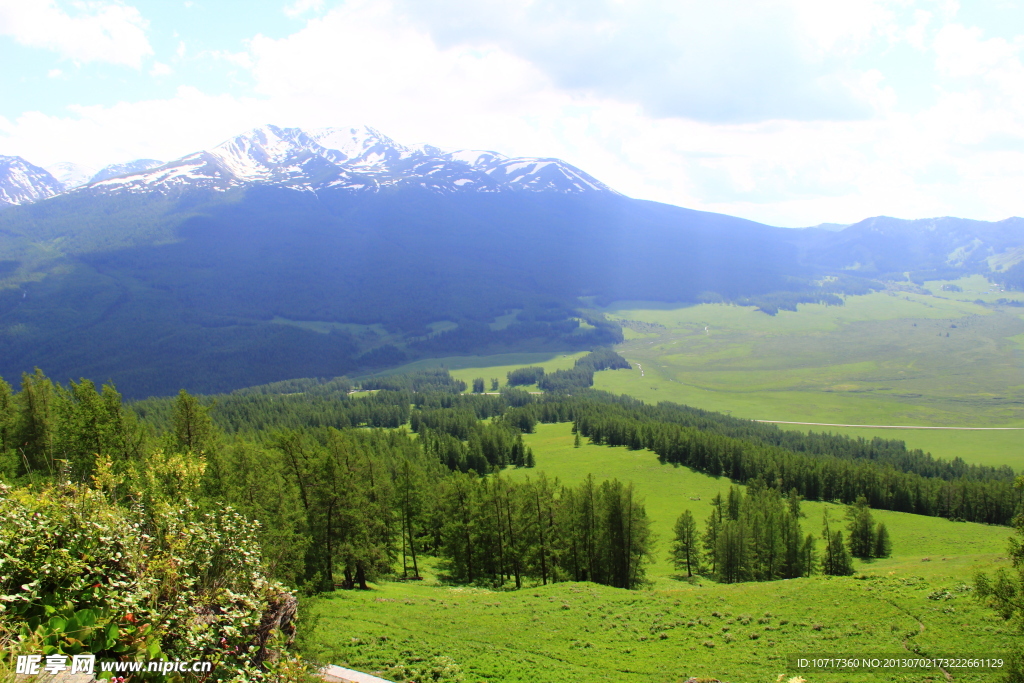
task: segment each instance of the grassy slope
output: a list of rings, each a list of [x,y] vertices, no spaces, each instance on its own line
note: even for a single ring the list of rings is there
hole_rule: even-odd
[[[1004,624],[958,589],[976,568],[998,565],[1009,530],[877,511],[892,531],[896,554],[887,560],[858,564],[859,578],[813,578],[761,584],[718,585],[703,581],[693,585],[677,579],[665,556],[672,520],[687,506],[702,518],[708,513],[708,498],[729,482],[658,463],[653,453],[587,445],[574,449],[569,424],[542,425],[527,439],[537,454],[538,470],[572,483],[592,472],[598,477],[634,480],[661,539],[650,572],[655,590],[631,592],[585,584],[566,583],[511,592],[438,585],[433,579],[420,583],[384,583],[368,593],[340,592],[315,603],[317,653],[326,660],[399,679],[415,670],[428,672],[455,663],[468,681],[680,681],[691,675],[717,676],[732,682],[773,681],[779,673],[797,673],[786,666],[786,656],[793,653],[900,654],[908,647],[929,655],[967,655],[1003,652],[1014,638]],[[848,674],[804,674],[808,681],[939,681],[936,672],[891,671]],[[806,503],[807,529],[817,530],[822,504]],[[956,681],[988,681],[991,673],[957,673]],[[928,597],[945,588],[951,597],[937,601]],[[535,476],[535,472],[520,470],[509,473],[514,477]]]
[[[634,593],[587,584],[558,584],[512,592],[391,583],[367,592],[336,593],[311,607],[318,620],[319,658],[398,680],[431,680],[430,671],[455,664],[467,681],[549,682],[614,681],[642,683],[679,682],[690,676],[714,676],[734,683],[773,682],[780,673],[797,673],[786,664],[788,654],[853,655],[901,655],[910,647],[925,655],[991,653],[1008,647],[1009,637],[994,616],[963,595],[939,602],[927,598],[935,583],[911,577],[872,577],[865,580],[816,578],[772,584],[688,587],[673,591]],[[803,674],[810,683],[890,681],[915,682],[944,680],[938,671],[901,671]],[[955,681],[993,681],[993,673],[956,672]]]
[[[616,478],[622,481],[631,481],[645,498],[648,513],[660,542],[654,565],[648,570],[658,588],[674,586],[674,572],[666,558],[674,521],[683,510],[690,509],[701,524],[710,513],[710,500],[717,492],[726,493],[731,483],[726,477],[713,477],[695,472],[687,468],[661,464],[652,452],[588,445],[585,440],[579,449],[574,448],[570,424],[539,424],[535,434],[524,437],[537,456],[537,469],[568,484],[575,484],[591,473],[599,480]],[[898,552],[894,558],[858,564],[858,569],[884,571],[929,557],[935,562],[946,562],[969,571],[973,562],[988,564],[1004,554],[1010,530],[1004,527],[950,522],[944,519],[875,510],[876,519],[887,524]],[[805,532],[819,534],[824,507],[829,508],[832,520],[842,520],[845,507],[836,505],[805,501],[802,508],[806,515]],[[531,470],[521,469],[510,472],[513,477],[531,476]]]

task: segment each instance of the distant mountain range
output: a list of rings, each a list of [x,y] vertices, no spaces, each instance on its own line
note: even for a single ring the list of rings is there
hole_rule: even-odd
[[[513,190],[574,192],[611,191],[608,187],[573,166],[553,158],[510,158],[491,151],[465,150],[448,153],[429,145],[403,146],[369,127],[328,128],[311,131],[267,125],[233,138],[209,150],[200,151],[167,163],[146,159],[108,166],[98,172],[69,162],[53,165],[48,172],[17,157],[4,157],[10,165],[8,172],[0,172],[0,193],[11,187],[11,191],[0,195],[0,205],[23,204],[71,191],[91,193],[150,192],[172,194],[193,189],[213,189],[221,191],[248,185],[269,185],[309,191],[340,189],[352,191],[378,191],[393,186],[414,185],[441,192],[495,192]]]
[[[286,378],[364,373],[422,357],[532,350],[569,350],[616,342],[622,333],[596,310],[612,300],[724,301],[757,306],[769,314],[805,302],[842,303],[842,295],[868,292],[887,279],[954,277],[974,272],[1024,287],[1024,219],[1014,218],[995,223],[948,218],[907,221],[879,216],[848,226],[789,229],[625,197],[569,163],[552,158],[509,158],[492,151],[443,151],[430,145],[404,146],[368,127],[304,130],[265,126],[171,162],[140,160],[95,171],[68,164],[42,169],[18,157],[0,157],[0,244],[0,375],[10,378],[38,366],[57,378],[113,379],[128,396],[174,393],[178,388],[216,392]]]

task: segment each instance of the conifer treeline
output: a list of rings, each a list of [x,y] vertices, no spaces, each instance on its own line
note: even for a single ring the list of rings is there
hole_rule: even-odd
[[[960,479],[1013,481],[1014,473],[1009,466],[997,467],[967,464],[961,459],[946,460],[938,459],[918,449],[907,449],[903,440],[857,437],[780,429],[775,425],[736,418],[719,413],[667,402],[652,406],[627,396],[615,396],[595,392],[588,396],[588,401],[614,405],[615,409],[599,408],[604,414],[615,415],[638,421],[672,423],[710,433],[763,444],[777,446],[794,452],[815,455],[828,455],[849,460],[869,460],[882,464],[887,464],[901,471],[917,473],[925,477],[937,477],[949,480]]]
[[[725,476],[742,484],[759,478],[784,491],[794,489],[806,499],[852,503],[864,496],[872,508],[995,524],[1009,524],[1021,504],[1021,493],[1014,490],[1012,479],[971,479],[966,477],[950,480],[899,470],[893,463],[854,457],[850,459],[823,454],[799,453],[766,443],[748,441],[670,422],[660,422],[638,419],[616,405],[595,402],[578,405],[576,428],[595,443],[654,451],[662,461],[682,465],[716,476]]]
[[[563,487],[543,476],[518,483],[499,476],[479,477],[472,473],[451,475],[442,481],[435,513],[441,516],[434,525],[437,554],[445,559],[453,579],[472,582],[484,579],[495,586],[513,582],[518,589],[526,578],[544,583],[561,580],[590,581],[626,589],[643,585],[646,565],[652,550],[653,539],[643,502],[637,499],[631,485],[612,480],[598,483],[590,476],[577,487]]]

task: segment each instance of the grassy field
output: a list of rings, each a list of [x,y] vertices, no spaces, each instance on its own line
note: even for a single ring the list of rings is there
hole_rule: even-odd
[[[611,317],[627,322],[629,339],[617,349],[637,368],[597,374],[594,386],[613,392],[629,394],[650,402],[669,400],[747,418],[849,424],[999,427],[1024,427],[1024,320],[1021,308],[978,305],[974,299],[1021,298],[1021,294],[982,290],[983,277],[957,281],[963,292],[942,292],[940,283],[928,283],[936,295],[894,290],[846,299],[846,306],[801,305],[798,311],[769,316],[752,308],[723,305],[701,305],[682,308],[623,301],[606,310]],[[943,458],[957,457],[984,464],[1007,464],[1024,470],[1024,431],[966,432],[828,428],[817,429],[869,437],[898,438]]]
[[[857,564],[857,575],[847,578],[816,577],[760,584],[718,585],[705,580],[689,583],[677,576],[665,557],[674,517],[689,507],[701,520],[708,515],[710,496],[728,487],[729,482],[660,463],[651,452],[585,445],[574,449],[570,424],[542,425],[527,439],[537,455],[537,470],[512,470],[510,477],[530,476],[541,470],[570,484],[592,472],[598,477],[634,481],[660,538],[650,570],[651,589],[632,592],[576,582],[532,587],[516,592],[442,585],[430,571],[426,581],[383,583],[366,592],[339,592],[309,605],[315,624],[310,651],[320,659],[393,679],[558,682],[583,681],[678,682],[692,675],[715,677],[735,683],[776,681],[778,674],[803,675],[809,683],[848,681],[942,681],[942,672],[899,670],[845,673],[800,672],[788,664],[789,655],[818,653],[830,655],[871,654],[975,655],[1004,653],[1016,637],[1008,626],[972,599],[968,587],[973,570],[1003,565],[1008,529],[878,511],[874,514],[890,528],[894,543],[893,558]],[[807,530],[818,532],[823,504],[805,503]],[[956,671],[953,681],[993,681],[993,673]]]
[[[456,356],[421,360],[398,367],[386,374],[399,374],[417,370],[433,368],[447,368],[452,376],[467,383],[467,391],[471,391],[473,378],[484,378],[487,390],[490,391],[490,380],[494,378],[499,380],[501,386],[505,386],[507,373],[517,368],[529,366],[539,366],[544,368],[546,372],[572,368],[576,360],[587,353],[515,353],[480,356]],[[523,387],[534,391],[536,387]]]

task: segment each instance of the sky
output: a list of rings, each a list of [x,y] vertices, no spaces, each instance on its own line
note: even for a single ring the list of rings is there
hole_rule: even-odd
[[[843,0],[406,0],[0,0],[0,152],[44,166],[67,160],[95,168],[139,158],[175,159],[267,123],[305,128],[367,124],[403,144],[427,143],[446,149],[488,149],[512,156],[559,157],[627,195],[789,227],[853,222],[879,214],[911,219],[948,215],[987,220],[1024,215],[1024,0]]]

